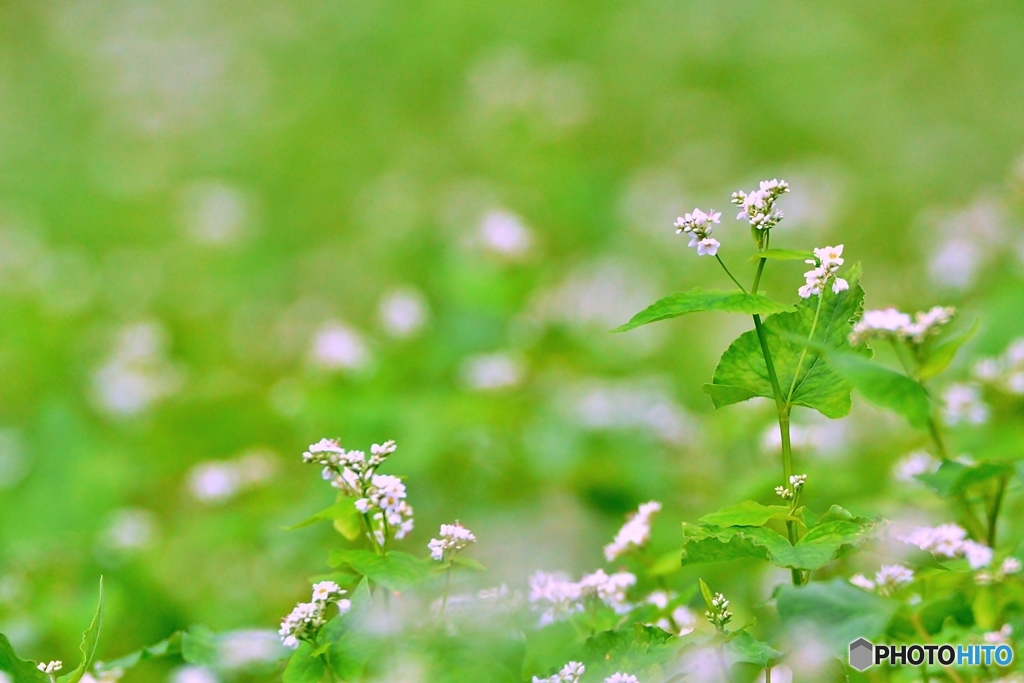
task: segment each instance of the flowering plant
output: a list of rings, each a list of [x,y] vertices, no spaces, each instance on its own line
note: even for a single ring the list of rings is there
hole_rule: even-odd
[[[437,536],[412,553],[399,549],[414,530],[414,512],[404,479],[385,472],[398,448],[392,440],[364,451],[344,449],[339,440],[320,439],[301,456],[336,492],[335,502],[293,528],[329,521],[344,541],[327,556],[331,572],[303,583],[311,598],[296,604],[280,623],[278,661],[284,683],[355,681],[512,681],[538,683],[640,683],[786,681],[885,680],[1011,681],[1009,669],[944,665],[920,671],[884,667],[854,675],[844,661],[847,644],[861,637],[889,643],[1008,643],[1024,624],[1023,564],[999,520],[1018,469],[994,452],[979,458],[955,456],[947,444],[947,428],[960,425],[1004,427],[1016,417],[1024,390],[1024,341],[975,364],[970,380],[950,385],[939,402],[931,387],[977,330],[977,324],[954,329],[955,311],[942,305],[911,315],[892,308],[865,311],[860,265],[848,265],[844,244],[795,251],[770,246],[783,221],[782,198],[791,190],[785,181],[772,180],[732,197],[754,243],[752,283],[746,288],[724,262],[731,247],[710,236],[722,213],[695,209],[675,222],[699,257],[712,256],[735,289],[696,289],[664,298],[634,316],[619,332],[701,311],[750,315],[753,327],[729,344],[704,390],[717,409],[763,397],[774,405],[781,459],[774,480],[750,500],[736,501],[683,526],[677,549],[663,558],[649,554],[656,521],[665,517],[661,501],[642,502],[602,551],[608,565],[578,576],[539,569],[519,583],[463,592],[467,576],[484,576],[487,568],[467,555],[478,536],[459,522],[441,525]],[[815,496],[815,478],[798,472],[791,417],[802,408],[836,420],[850,414],[853,393],[905,420],[921,446],[896,467],[899,481],[928,488],[950,504],[944,522],[929,527],[861,515]],[[198,626],[108,663],[94,661],[102,616],[102,583],[100,609],[83,639],[81,664],[60,679],[61,661],[34,663],[21,660],[0,634],[0,683],[111,683],[143,660],[177,656],[194,666],[215,669],[222,637]],[[711,563],[741,562],[755,572],[768,565],[781,569],[787,582],[772,586],[770,599],[731,595],[681,571],[692,567],[711,576]],[[761,281],[769,263],[810,265],[786,304],[761,292]],[[891,351],[892,368],[874,357],[883,347]],[[753,600],[765,620],[746,619]]]

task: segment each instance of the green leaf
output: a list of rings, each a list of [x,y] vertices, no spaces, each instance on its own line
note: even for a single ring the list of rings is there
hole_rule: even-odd
[[[699,578],[700,591],[708,610],[715,610],[713,602],[713,594],[710,588],[702,578]]]
[[[204,626],[194,626],[182,635],[181,649],[183,658],[186,662],[197,665],[208,666],[215,664],[218,658],[217,636],[213,631]]]
[[[315,524],[324,521],[332,521],[336,530],[349,540],[354,540],[359,537],[362,532],[360,516],[354,505],[354,501],[351,497],[340,496],[338,501],[333,505],[290,527],[286,527],[286,530],[294,530]]]
[[[922,381],[929,379],[945,370],[953,360],[956,354],[963,345],[975,336],[979,328],[979,321],[975,320],[969,327],[959,332],[939,338],[934,342],[925,346],[922,352],[922,358],[917,373],[918,378]]]
[[[143,661],[181,654],[183,632],[179,631],[174,633],[169,637],[153,645],[145,647],[114,660],[97,663],[96,669],[100,671],[109,671],[117,669],[126,670],[131,668]]]
[[[792,310],[792,307],[772,300],[762,295],[753,295],[740,291],[703,290],[695,288],[687,292],[674,294],[660,300],[637,314],[627,323],[617,328],[612,332],[625,332],[649,323],[678,317],[689,313],[713,311],[744,313],[749,315],[756,314],[769,314]]]
[[[718,511],[701,517],[700,521],[704,523],[723,527],[734,526],[762,526],[768,521],[773,519],[786,520],[797,520],[790,513],[790,507],[780,505],[766,506],[754,501],[745,501],[739,504],[724,508]]]
[[[703,525],[696,527],[684,525],[685,541],[682,558],[682,565],[742,559],[760,559],[772,562],[781,567],[809,570],[818,569],[834,559],[843,551],[866,540],[873,525],[836,520],[820,524],[812,529],[793,547],[785,537],[766,527],[720,527],[712,525]]]
[[[680,639],[661,629],[637,623],[631,627],[600,632],[586,640],[579,655],[579,659],[586,666],[587,674],[597,681],[617,671],[627,671],[642,678],[652,667],[665,664],[675,658],[681,644]]]
[[[942,631],[947,619],[952,619],[962,626],[970,626],[974,624],[974,616],[972,608],[962,593],[957,592],[929,601],[921,605],[918,610],[918,621],[929,634],[935,635]]]
[[[773,552],[783,553],[792,548],[787,539],[771,529],[763,527],[719,527],[712,525],[693,526],[684,524],[683,529],[685,539],[682,554],[682,564],[685,565],[741,559],[752,559],[771,560]]]
[[[781,586],[776,596],[777,609],[780,617],[787,626],[807,629],[837,654],[845,652],[850,642],[862,637],[870,640],[884,633],[899,605],[896,601],[882,598],[854,587],[844,580],[837,578],[827,582],[816,582],[800,587],[785,585]]]
[[[325,672],[325,664],[319,656],[312,656],[313,648],[309,643],[302,642],[292,655],[283,673],[282,683],[319,683]]]
[[[36,664],[30,661],[21,659],[16,655],[7,637],[0,633],[0,671],[7,675],[11,679],[11,683],[49,683],[49,677],[36,668]]]
[[[327,653],[329,663],[333,672],[343,680],[360,680],[367,663],[381,647],[369,631],[366,624],[372,608],[372,598],[368,585],[368,580],[364,577],[350,596],[351,604],[349,611],[332,619],[324,628],[323,637],[328,645]]]
[[[745,631],[740,631],[724,645],[727,663],[731,666],[736,663],[744,663],[753,664],[766,669],[771,666],[782,657],[783,653],[762,642],[758,641]]]
[[[812,408],[831,418],[838,418],[849,414],[851,385],[834,371],[818,351],[802,343],[795,343],[793,339],[808,340],[819,302],[818,296],[799,301],[794,312],[774,314],[766,318],[762,325],[782,392],[788,396],[792,387],[792,404]],[[724,353],[716,369],[712,384],[703,386],[717,408],[756,397],[775,399],[756,330],[751,330],[738,337]],[[861,312],[864,293],[857,281],[859,270],[855,268],[849,275],[850,288],[836,295],[828,288],[821,296],[821,309],[811,342],[829,349],[851,350],[847,338]]]
[[[752,256],[749,260],[755,262],[762,259],[783,260],[806,260],[814,257],[813,252],[808,251],[777,249],[769,249]]]
[[[80,647],[80,651],[82,655],[79,665],[71,672],[59,678],[60,683],[78,683],[82,677],[90,668],[94,659],[102,625],[104,600],[103,595],[103,579],[101,575],[99,586],[99,597],[96,612],[88,629],[84,632]]]
[[[357,549],[342,549],[331,552],[329,562],[332,567],[347,565],[372,581],[390,590],[401,592],[411,587],[428,581],[436,576],[438,569],[431,561],[418,558],[409,554],[391,550],[385,557],[367,550]]]
[[[932,409],[930,396],[922,385],[911,378],[851,353],[829,352],[827,356],[828,362],[839,375],[856,389],[870,402],[880,407],[888,409],[906,418],[914,428],[927,429]]]
[[[939,496],[950,497],[958,495],[973,486],[998,477],[1008,476],[1014,473],[1013,465],[1006,463],[983,462],[973,465],[968,465],[952,460],[945,460],[936,472],[916,475],[917,479],[929,485]]]
[[[797,544],[786,549],[774,551],[772,559],[778,566],[808,570],[815,570],[827,564],[838,556],[845,547],[857,545],[867,539],[871,526],[842,521],[831,521],[824,524],[820,524],[809,531]]]
[[[526,643],[522,674],[527,679],[536,674],[556,673],[568,660],[568,653],[576,653],[584,641],[580,633],[570,621],[558,621],[540,628],[527,630],[525,634]]]
[[[471,570],[481,572],[487,571],[487,568],[481,563],[475,559],[462,556],[455,556],[450,561],[451,566],[456,567],[460,567]]]

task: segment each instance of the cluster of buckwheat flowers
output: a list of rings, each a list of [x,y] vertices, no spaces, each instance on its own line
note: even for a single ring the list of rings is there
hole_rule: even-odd
[[[883,565],[875,576],[874,581],[861,574],[856,574],[849,579],[850,583],[860,588],[886,596],[892,595],[903,586],[911,583],[914,578],[913,571],[902,565]]]
[[[64,668],[61,660],[55,660],[47,663],[40,662],[37,666],[37,668],[49,677],[51,681],[55,681],[55,674]]]
[[[570,661],[557,673],[550,677],[542,678],[535,676],[532,679],[532,683],[579,683],[586,669],[582,663],[574,661]],[[638,679],[632,675],[620,672],[617,672],[604,679],[604,683],[639,683]]]
[[[931,552],[936,555],[951,559],[962,557],[966,559],[971,568],[976,570],[989,566],[993,559],[993,549],[968,538],[966,530],[955,524],[943,524],[936,527],[919,527],[906,534],[897,536],[899,540],[915,545],[923,550]]]
[[[329,605],[336,604],[341,615],[348,612],[351,607],[351,601],[341,598],[346,592],[332,581],[322,581],[313,585],[311,601],[297,604],[290,614],[282,622],[279,632],[283,645],[292,649],[297,648],[300,642],[315,643],[318,634],[327,621],[326,613]]]
[[[616,535],[612,542],[604,547],[604,553],[607,560],[611,563],[628,552],[642,548],[649,542],[652,518],[662,509],[662,504],[654,500],[640,505],[637,512],[631,516]]]
[[[791,500],[795,503],[807,479],[807,474],[790,475],[789,481],[792,488],[781,486],[775,486],[775,493],[785,500]]]
[[[471,544],[476,542],[476,536],[457,521],[455,524],[441,524],[440,529],[440,538],[431,540],[428,544],[432,559],[436,561],[443,561],[456,554]]]
[[[723,631],[726,625],[733,618],[733,613],[728,610],[729,602],[722,593],[717,593],[712,597],[711,608],[705,612],[705,616],[710,623],[719,631]]]
[[[769,230],[781,221],[784,216],[783,212],[775,208],[775,203],[781,195],[789,192],[789,186],[785,181],[775,179],[760,182],[759,189],[748,193],[741,191],[734,192],[731,202],[741,208],[737,216],[737,220],[747,220],[751,226],[759,230]]]
[[[688,246],[697,250],[698,255],[708,255],[715,256],[720,245],[718,241],[710,236],[713,228],[712,224],[720,222],[721,213],[710,210],[706,213],[696,207],[691,213],[687,213],[682,217],[678,218],[675,224],[677,234],[684,233],[690,234],[691,238]]]
[[[347,495],[356,498],[355,507],[365,518],[378,546],[383,546],[389,538],[402,539],[414,529],[413,509],[406,500],[406,487],[398,476],[376,474],[377,470],[397,448],[393,441],[372,445],[369,458],[363,451],[346,451],[336,440],[322,439],[303,454],[304,462],[323,466],[323,478]]]
[[[912,316],[892,307],[883,309],[865,311],[849,336],[850,343],[856,345],[872,339],[885,339],[902,341],[917,345],[921,344],[951,320],[956,310],[952,307],[936,306],[927,311],[917,312]]]
[[[850,288],[846,280],[837,276],[838,269],[843,265],[844,261],[841,257],[843,250],[843,244],[833,247],[829,246],[813,249],[814,258],[805,260],[807,264],[815,266],[813,269],[804,273],[805,284],[798,289],[798,294],[803,298],[820,295],[831,281],[833,293],[837,294]]]

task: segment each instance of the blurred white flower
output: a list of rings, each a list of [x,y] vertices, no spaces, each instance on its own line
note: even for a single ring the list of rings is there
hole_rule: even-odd
[[[106,528],[102,533],[100,540],[103,546],[112,550],[125,552],[141,550],[152,544],[157,532],[157,523],[156,516],[149,510],[138,508],[124,508],[113,513]]]
[[[219,637],[217,642],[218,664],[222,667],[230,670],[243,669],[258,664],[273,662],[282,658],[285,651],[278,636],[272,629],[249,629],[232,631],[225,633]]]
[[[369,350],[361,334],[349,327],[337,321],[325,322],[314,334],[311,344],[311,356],[315,364],[327,370],[358,370],[369,364],[371,357]]]
[[[979,425],[987,422],[989,415],[989,409],[982,399],[980,388],[973,384],[957,383],[949,386],[943,394],[944,410],[943,414],[944,420],[948,425],[969,424]]]
[[[639,683],[638,678],[632,675],[619,672],[617,672],[612,675],[604,679],[604,683]]]
[[[947,558],[965,557],[972,569],[980,569],[987,566],[992,562],[993,550],[967,538],[967,532],[961,527],[954,524],[944,524],[936,527],[917,527],[906,533],[897,533],[896,537],[900,540],[917,546],[922,549]]]
[[[218,677],[211,669],[204,666],[192,665],[186,665],[173,670],[170,677],[172,683],[218,683]]]
[[[661,382],[655,380],[623,381],[586,380],[567,388],[566,395],[555,397],[560,410],[571,410],[570,416],[585,429],[597,431],[610,430],[652,430],[661,440],[674,444],[682,444],[694,435],[695,428],[694,421],[684,408],[676,402]]]
[[[0,428],[0,490],[14,486],[20,482],[28,472],[29,466],[23,437],[19,430],[12,428]]]
[[[932,473],[938,470],[941,462],[924,451],[915,451],[905,456],[895,463],[893,470],[894,478],[902,484],[917,483],[917,475]]]
[[[189,185],[182,191],[180,199],[180,218],[183,228],[194,241],[209,246],[226,246],[237,242],[245,236],[245,232],[251,228],[253,210],[248,196],[238,188],[222,181],[204,181]]]
[[[413,289],[405,288],[391,292],[382,298],[378,309],[381,322],[388,335],[395,338],[406,338],[414,335],[422,329],[429,317],[429,312],[426,300],[421,293]]]
[[[488,251],[512,260],[519,259],[528,253],[533,243],[533,237],[530,231],[518,216],[503,209],[494,209],[489,211],[482,217],[479,228],[479,239],[482,246]]]
[[[439,539],[432,539],[428,544],[432,559],[436,561],[442,561],[456,554],[476,541],[476,537],[472,532],[457,522],[453,524],[444,524],[440,525]]]
[[[277,458],[272,452],[261,449],[254,449],[243,453],[235,458],[223,461],[208,461],[197,464],[186,474],[188,490],[195,499],[205,504],[216,504],[224,502],[249,489],[268,482],[277,471]]]
[[[499,352],[482,354],[466,358],[461,367],[461,374],[464,384],[471,389],[482,391],[490,391],[513,387],[517,386],[522,381],[524,370],[522,362],[510,354]]]
[[[99,407],[109,414],[121,417],[135,416],[157,402],[179,390],[182,383],[182,375],[165,359],[166,334],[161,326],[154,322],[130,325],[119,331],[111,356],[93,375],[93,395]]]
[[[973,374],[976,380],[985,385],[1012,395],[1024,395],[1024,339],[1016,339],[1010,344],[1002,355],[996,358],[983,358],[978,360],[974,366]]]
[[[578,683],[585,672],[585,666],[580,662],[570,661],[556,674],[550,677],[544,678],[540,678],[536,676],[532,677],[532,683]]]
[[[1002,626],[999,630],[985,633],[983,635],[984,642],[990,644],[1009,644],[1011,641],[1013,630],[1011,624],[1007,623]]]
[[[777,665],[770,669],[772,683],[793,683],[793,671],[787,665]],[[755,683],[765,683],[767,676],[763,670],[755,680]]]
[[[927,311],[917,312],[913,317],[894,308],[864,311],[861,318],[855,325],[849,336],[850,344],[857,345],[874,338],[899,339],[917,344],[921,344],[930,336],[936,333],[951,320],[956,310],[952,307],[935,306]]]
[[[651,522],[654,515],[662,509],[662,504],[654,500],[640,505],[638,511],[634,513],[616,535],[612,543],[605,546],[604,553],[607,560],[611,562],[628,552],[639,549],[645,546],[649,540],[651,529]]]

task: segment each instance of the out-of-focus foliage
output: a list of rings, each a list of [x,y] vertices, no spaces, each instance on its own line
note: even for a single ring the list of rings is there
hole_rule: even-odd
[[[61,3],[7,2],[0,9],[0,629],[23,657],[72,661],[93,613],[97,576],[105,575],[106,611],[98,659],[114,659],[202,622],[222,635],[210,646],[237,655],[243,640],[276,652],[260,635],[302,598],[336,536],[327,524],[283,531],[332,503],[331,491],[298,458],[304,446],[328,434],[350,444],[398,440],[392,472],[406,475],[418,526],[403,546],[421,557],[436,525],[458,516],[475,530],[487,576],[459,581],[522,586],[533,569],[590,570],[627,511],[649,498],[663,501],[651,556],[675,553],[684,541],[677,523],[746,499],[767,501],[778,472],[771,402],[755,401],[715,413],[700,386],[711,380],[722,349],[746,326],[722,314],[690,316],[616,336],[607,332],[669,292],[729,287],[711,259],[693,259],[671,221],[697,204],[723,210],[722,247],[753,253],[746,224],[734,221],[722,198],[767,176],[790,181],[777,247],[845,243],[848,258],[864,262],[868,307],[953,305],[981,327],[957,359],[998,355],[1022,333],[1024,90],[1024,16],[1015,5],[943,1],[929,4],[714,2],[551,3],[165,2],[73,0]],[[850,419],[836,423],[803,411],[794,415],[796,460],[814,482],[805,504],[938,524],[948,508],[921,483],[892,478],[894,462],[926,442],[902,421],[856,401]],[[991,407],[978,409],[960,389],[949,452],[1016,462],[1022,448],[1020,386],[978,388]],[[760,609],[785,573],[722,564],[715,581],[739,609]],[[801,264],[773,259],[761,291],[794,304]],[[223,675],[263,675],[243,656]],[[165,678],[164,663],[146,663],[132,676]],[[679,590],[694,583],[696,566],[670,577]],[[966,378],[971,369],[956,359],[945,377]],[[1020,515],[1020,499],[1009,495],[1005,519]],[[1021,530],[1007,525],[1004,543],[1019,542]],[[929,484],[956,487],[941,470]]]

